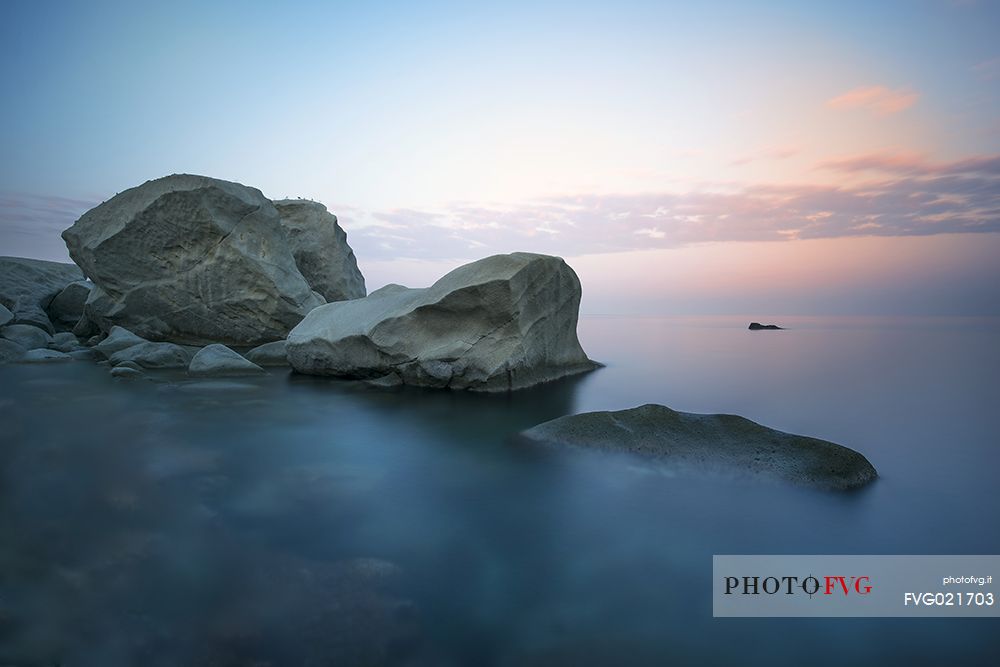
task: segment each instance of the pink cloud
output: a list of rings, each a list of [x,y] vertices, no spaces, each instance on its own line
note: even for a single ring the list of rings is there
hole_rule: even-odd
[[[919,93],[904,88],[893,89],[880,85],[874,85],[855,88],[827,101],[826,105],[831,108],[838,109],[866,109],[879,116],[887,116],[901,112],[913,106],[919,98]]]
[[[900,175],[929,176],[942,175],[954,175],[984,173],[989,174],[1000,174],[1000,156],[996,155],[977,156],[949,162],[932,162],[921,154],[906,152],[877,152],[841,158],[820,163],[819,168],[851,173],[865,172],[869,171]]]

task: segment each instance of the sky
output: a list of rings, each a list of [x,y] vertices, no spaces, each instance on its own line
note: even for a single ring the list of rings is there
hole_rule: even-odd
[[[171,173],[199,173],[255,186],[272,198],[301,196],[324,202],[344,226],[371,289],[388,282],[425,286],[454,266],[491,254],[519,250],[562,255],[578,271],[584,288],[583,312],[658,314],[831,314],[1000,315],[1000,2],[985,0],[909,0],[873,2],[506,2],[502,3],[388,2],[5,2],[0,7],[0,254],[68,260],[59,233],[88,208],[131,186]]]

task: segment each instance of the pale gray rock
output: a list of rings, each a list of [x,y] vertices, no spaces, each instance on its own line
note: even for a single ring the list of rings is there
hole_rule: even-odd
[[[139,369],[124,365],[120,365],[111,369],[110,374],[113,377],[119,379],[127,379],[131,380],[136,379],[141,379],[145,377],[145,374]]]
[[[0,303],[0,326],[4,326],[12,322],[14,318],[13,314],[7,307]]]
[[[48,349],[40,348],[27,351],[20,359],[20,363],[40,363],[61,362],[72,361],[73,357],[66,353]]]
[[[190,353],[182,347],[173,343],[145,342],[125,348],[116,352],[109,357],[110,364],[116,367],[126,362],[131,362],[142,368],[149,369],[186,368],[192,359]]]
[[[288,336],[287,353],[293,369],[302,373],[370,380],[396,374],[404,384],[481,391],[504,391],[521,388],[596,368],[579,344],[576,331],[581,291],[576,273],[560,258],[526,253],[492,256],[455,269],[428,288],[410,289],[397,285],[387,286],[362,299],[327,304],[312,311]]]
[[[133,361],[129,360],[124,360],[114,366],[116,368],[128,368],[139,371],[142,371],[143,369],[139,364]]]
[[[249,351],[245,355],[246,359],[262,367],[289,366],[286,350],[286,341],[282,340],[261,345]]]
[[[53,335],[51,344],[49,342],[49,348],[68,353],[81,347],[81,344],[74,334],[67,332],[61,332]]]
[[[84,276],[79,267],[70,264],[15,257],[0,257],[0,303],[12,312],[14,323],[33,325],[53,334],[55,330],[45,310],[54,297],[71,282],[82,280]]]
[[[263,373],[263,369],[222,344],[212,344],[198,351],[191,360],[188,370],[189,374],[195,376],[228,376],[251,375]]]
[[[27,352],[27,348],[11,340],[4,338],[0,338],[0,364],[10,363],[19,360]]]
[[[93,349],[99,354],[107,358],[111,356],[115,353],[133,346],[149,342],[145,339],[120,326],[113,326],[107,337],[93,345]]]
[[[42,329],[36,326],[27,324],[11,324],[0,328],[0,337],[10,340],[29,350],[47,347],[53,340],[51,335]]]
[[[276,208],[258,190],[235,183],[194,175],[171,175],[125,191],[87,212],[63,234],[72,258],[95,284],[85,305],[85,315],[106,331],[118,324],[147,339],[196,344],[219,341],[232,344],[253,345],[281,338],[310,310],[325,301],[311,289],[296,266]]]
[[[66,330],[73,329],[83,317],[85,304],[94,285],[88,281],[81,280],[70,283],[53,297],[47,308],[47,313],[51,321],[56,328]]]
[[[755,477],[832,490],[846,490],[862,486],[877,478],[876,470],[863,455],[851,449],[827,441],[774,430],[739,416],[719,414],[697,414],[678,412],[661,405],[650,404],[631,409],[613,412],[592,412],[563,417],[538,425],[519,434],[521,442],[554,447],[576,447],[632,454],[661,462],[677,474],[699,476]]]
[[[308,200],[287,200],[275,200],[274,204],[279,213],[282,226],[286,229],[291,250],[298,268],[313,290],[319,293],[329,302],[361,298],[367,294],[363,276],[358,268],[355,256],[347,241],[347,236],[334,215],[328,212],[323,204]]]

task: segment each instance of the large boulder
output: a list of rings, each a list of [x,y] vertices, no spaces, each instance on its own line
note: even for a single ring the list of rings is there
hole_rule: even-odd
[[[363,276],[358,268],[355,256],[347,241],[347,234],[339,225],[336,216],[328,212],[325,206],[317,201],[301,200],[276,200],[274,204],[279,213],[282,226],[286,229],[291,250],[298,268],[312,288],[330,302],[361,298],[367,294]]]
[[[503,391],[521,388],[595,368],[579,344],[576,331],[581,292],[579,280],[573,270],[560,258],[526,253],[492,256],[455,269],[428,288],[411,289],[391,284],[362,299],[327,304],[311,312],[287,337],[287,355],[292,366],[297,372],[362,379],[397,378],[404,384],[486,391]]]
[[[195,344],[218,342],[245,345],[258,344],[284,337],[308,311],[325,301],[311,289],[296,266],[276,208],[258,190],[235,183],[194,175],[172,175],[126,190],[84,214],[63,236],[72,257],[95,285],[86,304],[86,316],[105,331],[118,324],[147,339]]]
[[[53,298],[63,290],[69,283],[83,279],[83,274],[76,265],[31,259],[10,257],[0,257],[0,304],[10,310],[13,316],[12,322],[19,324],[29,324],[43,329],[52,334],[55,330],[47,314],[46,310]]]
[[[77,325],[83,316],[86,302],[94,285],[88,281],[81,280],[70,283],[65,287],[52,299],[47,308],[47,314],[54,325],[58,328],[65,330],[71,330]]]
[[[636,408],[613,412],[592,412],[558,418],[538,425],[519,434],[519,441],[552,447],[576,447],[632,454],[662,462],[678,475],[752,477],[778,480],[825,489],[844,490],[862,486],[877,478],[876,470],[862,454],[843,446],[810,437],[795,435],[771,429],[739,416],[719,414],[697,414],[678,412],[661,405],[647,404]]]

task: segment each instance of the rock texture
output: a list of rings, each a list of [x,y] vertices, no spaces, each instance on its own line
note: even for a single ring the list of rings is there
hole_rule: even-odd
[[[0,337],[14,342],[28,350],[47,347],[53,340],[52,336],[42,329],[32,325],[24,324],[12,324],[0,328]]]
[[[93,348],[95,352],[105,357],[110,357],[117,352],[139,344],[147,343],[148,341],[136,335],[123,327],[115,326],[111,328],[108,336],[103,340],[95,344]]]
[[[183,348],[175,344],[169,343],[145,342],[125,348],[116,352],[110,356],[109,360],[112,366],[118,366],[126,362],[131,362],[145,369],[172,368],[186,368],[191,361],[191,354]]]
[[[85,307],[86,316],[106,331],[117,323],[148,339],[197,344],[212,342],[253,345],[281,338],[312,308],[325,303],[321,296],[312,291],[295,264],[279,215],[273,204],[257,190],[242,185],[201,176],[175,175],[151,181],[123,192],[84,214],[74,225],[62,233],[73,259],[95,284]]]
[[[205,347],[196,353],[190,363],[188,370],[189,374],[196,376],[228,376],[251,375],[263,373],[263,369],[224,345],[214,344]]]
[[[47,308],[47,313],[52,323],[57,329],[72,330],[79,322],[84,313],[85,304],[94,285],[88,281],[81,280],[70,283],[64,288],[52,299]]]
[[[286,350],[286,340],[263,344],[249,351],[245,355],[246,359],[262,367],[289,366]]]
[[[845,490],[865,485],[878,477],[875,469],[865,457],[856,451],[830,442],[771,429],[739,416],[716,414],[707,415],[678,412],[661,405],[647,404],[636,408],[614,412],[593,412],[563,417],[536,426],[519,434],[520,441],[549,446],[569,446],[628,453],[663,461],[679,474],[759,477],[826,489]]]
[[[82,347],[78,339],[71,332],[61,332],[54,335],[51,342],[49,343],[49,347],[58,351],[65,352],[70,352]]]
[[[69,283],[83,279],[83,274],[76,265],[22,258],[0,257],[0,303],[12,312],[14,323],[34,325],[52,334],[55,330],[47,314],[46,310],[53,298],[63,290]]]
[[[278,200],[273,203],[280,215],[281,223],[288,235],[289,245],[298,268],[313,290],[319,293],[329,302],[361,298],[367,294],[364,279],[358,267],[353,251],[347,242],[347,236],[334,215],[328,212],[323,204],[308,200]]]
[[[576,331],[581,290],[577,276],[562,259],[543,255],[516,253],[489,257],[455,269],[428,288],[412,289],[390,284],[362,299],[328,304],[313,311],[289,334],[287,348],[289,361],[297,372],[371,380],[396,375],[404,384],[501,392],[524,387],[595,368],[579,344]]]

